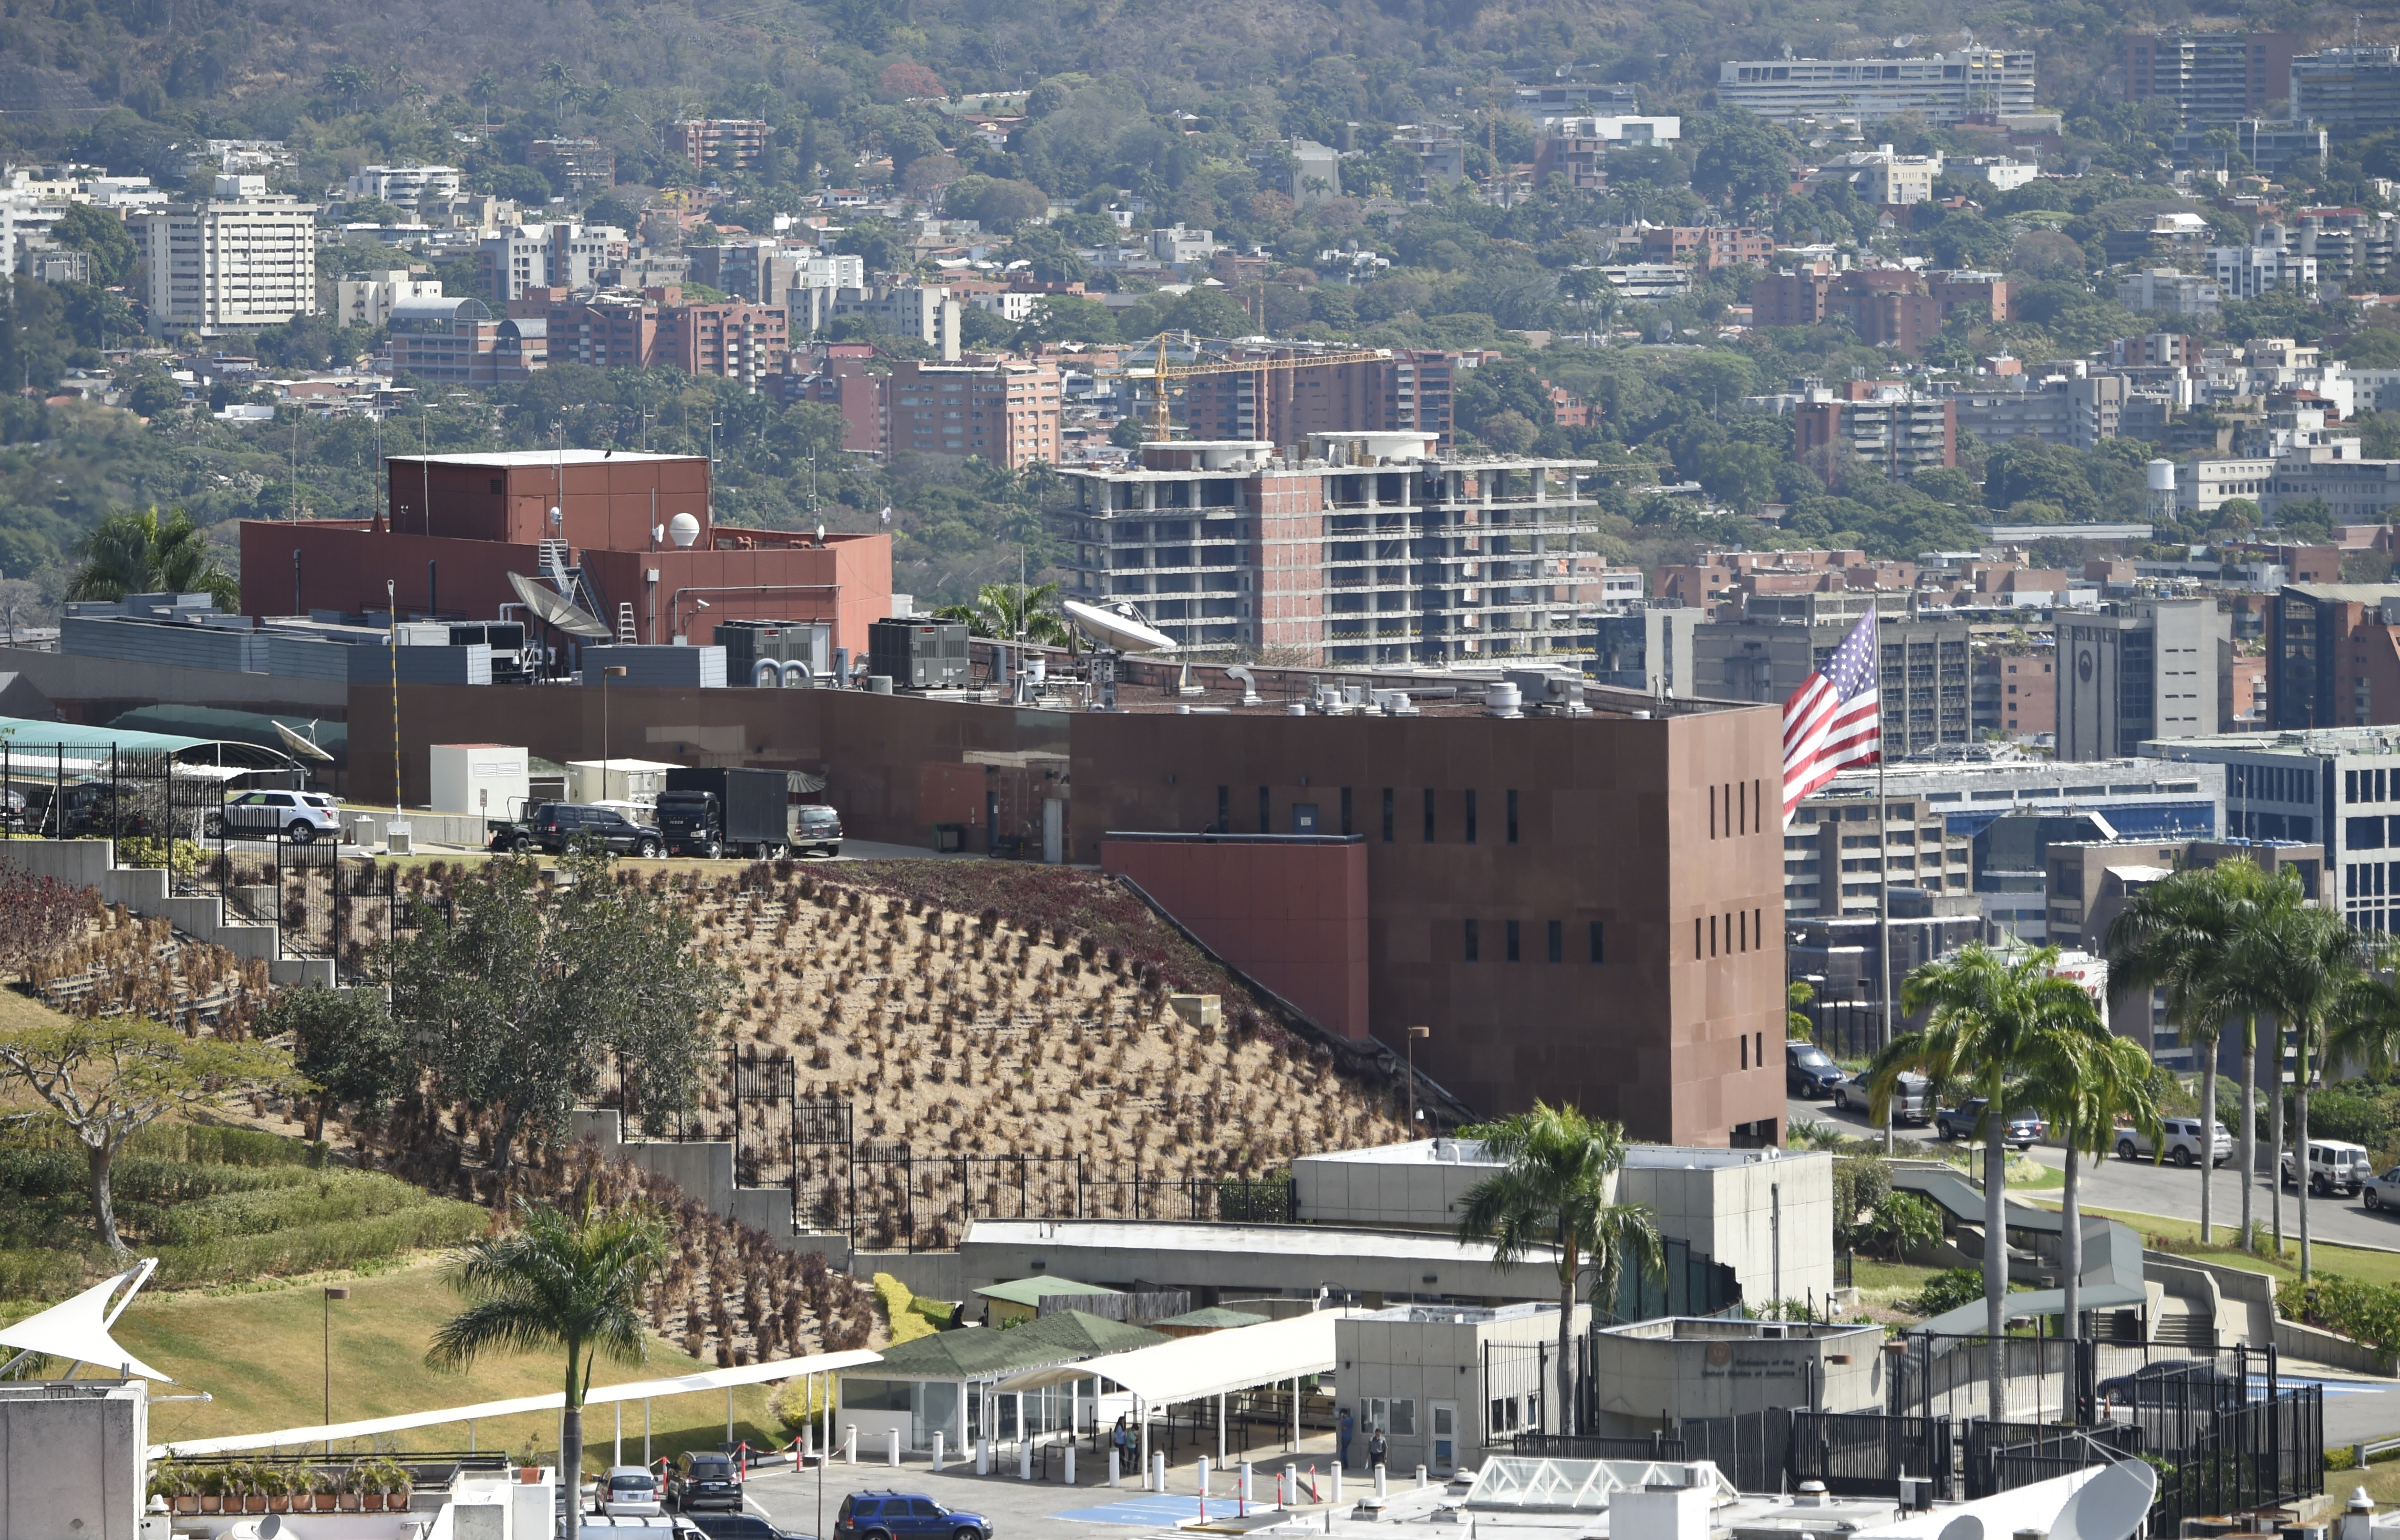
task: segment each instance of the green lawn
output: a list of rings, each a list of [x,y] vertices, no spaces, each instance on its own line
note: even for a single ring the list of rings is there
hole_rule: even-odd
[[[2200,1247],[2198,1221],[2084,1206],[2081,1211],[2120,1220],[2143,1235],[2146,1245],[2156,1247],[2155,1236],[2173,1242],[2171,1249],[2237,1269],[2267,1274],[2287,1281],[2297,1281],[2298,1274],[2297,1227],[2287,1205],[2284,1259],[2246,1252],[2232,1244],[2236,1227],[2221,1221],[2215,1226],[2216,1243],[2206,1250]],[[2332,1274],[2361,1282],[2400,1285],[2400,1255],[2314,1241],[2311,1259],[2316,1272]]]
[[[325,1282],[347,1283],[352,1296],[331,1305],[334,1417],[346,1421],[555,1391],[563,1379],[563,1356],[547,1354],[494,1357],[464,1372],[432,1371],[421,1360],[434,1329],[461,1306],[430,1259],[375,1276],[316,1275],[280,1287],[138,1295],[114,1330],[126,1348],[179,1382],[160,1394],[208,1392],[213,1401],[154,1404],[149,1423],[154,1442],[320,1424],[324,1414]],[[715,1448],[725,1437],[726,1395],[720,1390],[653,1402],[653,1453]],[[555,1413],[538,1413],[477,1424],[477,1448],[555,1449]],[[596,1385],[692,1372],[704,1366],[654,1337],[647,1364],[635,1369],[601,1362],[593,1378]],[[735,1391],[735,1435],[757,1443],[782,1441],[767,1411],[767,1386]],[[402,1450],[464,1450],[469,1437],[465,1425],[448,1424],[396,1436]],[[588,1471],[607,1464],[615,1411],[605,1407],[587,1415]],[[630,1459],[639,1460],[641,1404],[630,1403],[624,1411]]]

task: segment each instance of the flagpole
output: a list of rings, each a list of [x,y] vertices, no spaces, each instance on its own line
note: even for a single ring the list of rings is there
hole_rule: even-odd
[[[1877,721],[1877,752],[1878,951],[1881,974],[1879,985],[1883,1046],[1888,1046],[1893,1037],[1891,940],[1889,927],[1889,863],[1888,838],[1889,809],[1885,775],[1888,755],[1885,742],[1880,678],[1880,622],[1879,603],[1871,598],[1876,619],[1875,647],[1878,684],[1876,710]],[[1888,1158],[1895,1152],[1894,1109],[1888,1097],[1883,1132],[1884,1150]],[[1914,865],[1915,843],[1912,827],[1912,857]]]

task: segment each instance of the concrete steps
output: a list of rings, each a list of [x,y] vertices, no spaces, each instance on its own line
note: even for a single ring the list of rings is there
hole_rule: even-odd
[[[232,917],[222,900],[213,894],[177,896],[170,892],[170,875],[164,868],[111,866],[111,845],[105,840],[16,840],[0,842],[0,860],[34,875],[97,889],[105,902],[121,906],[138,916],[164,918],[179,932],[199,942],[220,946],[244,959],[267,961],[270,980],[278,985],[336,984],[333,960],[277,958],[279,927]]]

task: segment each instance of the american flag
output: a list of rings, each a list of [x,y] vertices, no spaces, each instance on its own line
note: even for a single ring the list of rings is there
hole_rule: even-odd
[[[1798,803],[1840,770],[1880,762],[1877,616],[1872,607],[1816,674],[1786,702],[1783,713],[1783,813],[1787,825]]]

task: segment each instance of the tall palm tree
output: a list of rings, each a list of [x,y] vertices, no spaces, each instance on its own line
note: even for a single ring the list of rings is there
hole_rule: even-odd
[[[1986,1100],[1982,1118],[1985,1145],[1984,1268],[1987,1315],[1987,1396],[1991,1419],[2005,1422],[2004,1302],[2008,1280],[2005,1190],[2006,1151],[1997,1135],[2005,1127],[2004,1104],[2011,1080],[2059,1056],[2058,1038],[2081,1034],[2093,1010],[2081,986],[2054,973],[2059,949],[2045,947],[2006,953],[1975,945],[1911,972],[1902,987],[1902,1009],[1928,1021],[1924,1029],[1898,1037],[1878,1058],[1878,1089],[1885,1094],[1901,1070],[1916,1070],[1940,1081],[1954,1075],[1972,1084]]]
[[[1560,1285],[1559,1384],[1552,1426],[1561,1434],[1572,1433],[1572,1316],[1577,1281],[1588,1249],[1593,1271],[1591,1300],[1595,1314],[1612,1307],[1628,1253],[1646,1276],[1663,1272],[1663,1244],[1655,1215],[1645,1205],[1615,1203],[1616,1176],[1623,1165],[1627,1145],[1621,1124],[1589,1119],[1576,1108],[1536,1102],[1529,1111],[1461,1130],[1461,1137],[1480,1140],[1485,1153],[1506,1168],[1467,1190],[1458,1231],[1462,1243],[1493,1246],[1495,1262],[1510,1265],[1554,1247]]]
[[[239,584],[208,550],[205,531],[179,508],[162,519],[155,504],[145,511],[125,511],[105,516],[76,547],[82,563],[70,580],[66,597],[76,600],[115,600],[137,593],[208,592],[218,608],[231,610],[239,605]]]
[[[2109,1035],[2094,1006],[2087,1020],[2066,1023],[2067,1029],[2052,1036],[2042,1048],[2052,1057],[2028,1079],[2037,1087],[2036,1098],[2065,1151],[2061,1249],[2063,1333],[2081,1337],[2080,1289],[2082,1252],[2080,1204],[2080,1167],[2082,1155],[2101,1156],[2114,1145],[2120,1118],[2152,1140],[2154,1150],[2163,1150],[2161,1118],[2151,1059],[2137,1042]]]
[[[522,1206],[515,1230],[469,1243],[456,1254],[446,1276],[453,1288],[475,1302],[438,1329],[425,1358],[430,1368],[461,1369],[487,1352],[512,1352],[564,1346],[566,1357],[560,1479],[567,1491],[566,1540],[580,1540],[580,1479],[583,1450],[581,1415],[594,1361],[602,1352],[618,1363],[639,1364],[647,1354],[643,1290],[667,1259],[664,1223],[645,1208],[602,1211],[587,1187],[572,1213],[548,1204]]]
[[[2257,1033],[2259,1012],[2267,1008],[2268,979],[2228,966],[2235,938],[2268,915],[2297,906],[2303,896],[2296,872],[2267,873],[2244,857],[2208,867],[2182,869],[2139,892],[2110,926],[2106,944],[2112,985],[2165,991],[2167,1017],[2201,1054],[2202,1113],[2213,1128],[2216,1109],[2217,1043],[2225,1019],[2237,1015],[2244,1024],[2240,1152],[2243,1245],[2251,1244],[2256,1163]],[[2203,1161],[2201,1173],[2201,1238],[2213,1239],[2212,1161]]]
[[[1026,589],[1005,582],[985,584],[979,592],[975,606],[989,616],[992,635],[1013,641],[1022,634],[1026,640],[1057,646],[1067,645],[1069,627],[1057,606],[1060,593],[1055,581]]]
[[[2325,1035],[2366,973],[2371,943],[2351,929],[2339,912],[2325,908],[2298,907],[2274,912],[2233,940],[2227,965],[2260,981],[2262,997],[2295,1038],[2297,1059],[2293,1097],[2295,1119],[2292,1158],[2296,1176],[2301,1280],[2310,1278],[2312,1261],[2309,1225],[2308,1108],[2313,1059],[2321,1060]]]

